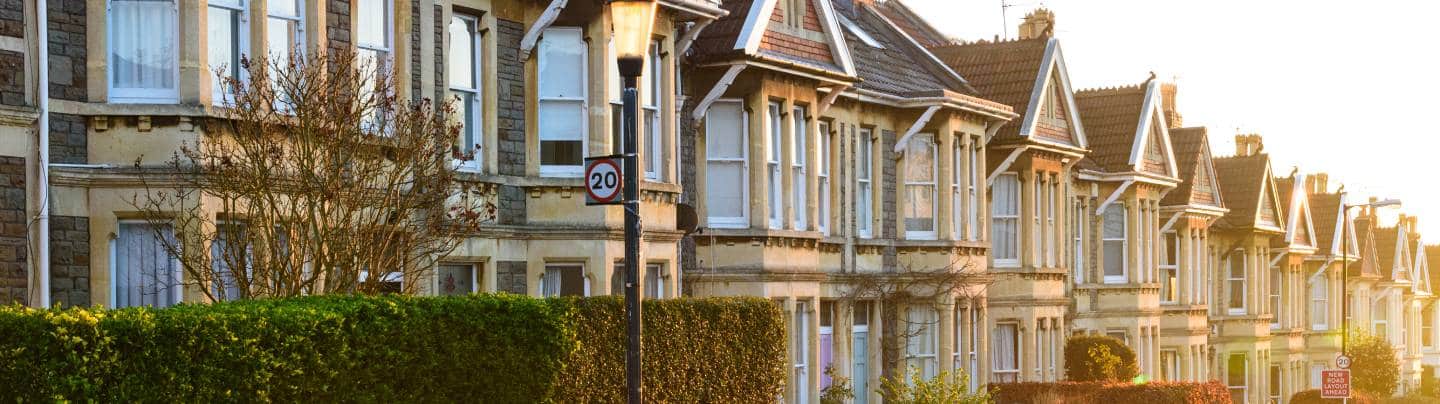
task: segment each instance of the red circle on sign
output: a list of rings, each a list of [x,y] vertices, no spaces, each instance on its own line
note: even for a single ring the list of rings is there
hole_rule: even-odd
[[[591,162],[586,168],[584,178],[581,180],[585,182],[585,188],[588,195],[597,202],[607,203],[615,200],[620,194],[622,180],[621,169],[614,159],[599,159]],[[595,187],[591,186],[590,178],[596,167],[603,164],[611,167],[616,174],[616,180],[617,184],[612,192],[607,196],[603,197],[595,193]]]

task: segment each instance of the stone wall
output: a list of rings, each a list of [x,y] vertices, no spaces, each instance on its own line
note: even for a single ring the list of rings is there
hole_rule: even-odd
[[[25,159],[18,157],[0,157],[0,304],[24,303],[28,300],[26,270],[28,252],[27,247],[27,226],[25,182]]]
[[[24,21],[24,0],[0,0],[0,35],[15,37],[23,37],[25,24]]]
[[[498,137],[498,174],[512,176],[524,176],[526,160],[525,129],[525,81],[524,70],[525,62],[520,55],[520,42],[524,32],[524,23],[497,18],[497,97],[496,101]],[[504,224],[524,224],[526,215],[526,197],[524,188],[502,184],[499,189],[499,223]]]
[[[49,23],[49,53],[50,94],[51,98],[74,101],[87,101],[86,0],[52,0],[48,3]]]
[[[51,246],[50,260],[51,264],[51,299],[53,304],[64,306],[90,306],[90,251],[89,218],[77,216],[52,216],[50,220],[51,238],[50,242]]]
[[[880,148],[882,156],[881,174],[878,182],[875,186],[881,189],[882,198],[881,211],[882,223],[881,228],[884,234],[875,236],[884,238],[899,239],[903,236],[896,233],[898,229],[897,224],[897,196],[895,187],[897,174],[897,162],[898,156],[894,149],[894,145],[896,141],[896,132],[889,130],[882,130]],[[898,257],[894,244],[885,246],[882,257],[883,271],[892,272],[898,270]]]
[[[0,104],[11,106],[23,106],[27,104],[25,93],[26,81],[25,83],[26,59],[23,53],[8,51],[0,51]]]
[[[330,0],[326,8],[327,46],[332,54],[342,54],[352,51],[351,46],[352,41],[350,17],[351,17],[351,0]]]
[[[59,163],[82,164],[88,161],[87,149],[87,120],[82,116],[56,113],[52,113],[50,119],[50,151],[52,163]]]
[[[527,263],[524,261],[498,261],[496,269],[496,290],[500,292],[507,292],[517,294],[527,294]]]

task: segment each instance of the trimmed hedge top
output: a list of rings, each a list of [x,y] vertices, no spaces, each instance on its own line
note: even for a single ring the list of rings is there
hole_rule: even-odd
[[[150,308],[38,310],[15,306],[0,308],[0,396],[23,400],[146,401],[443,401],[528,402],[561,401],[609,402],[623,392],[623,344],[613,344],[605,330],[624,330],[620,299],[539,299],[503,294],[459,297],[333,296]],[[761,299],[681,300],[646,301],[646,361],[648,385],[647,394],[663,390],[681,390],[653,401],[755,401],[749,396],[779,389],[783,379],[783,330],[779,309]],[[670,380],[712,380],[722,374],[729,380],[718,385],[695,386]],[[614,380],[593,379],[602,374],[622,375]],[[619,352],[618,361],[596,352]]]

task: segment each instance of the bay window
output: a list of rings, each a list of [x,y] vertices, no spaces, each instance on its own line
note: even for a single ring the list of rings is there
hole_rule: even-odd
[[[179,49],[178,20],[178,3],[174,0],[110,0],[107,11],[108,45],[109,101],[120,103],[173,103],[178,101]]]
[[[1119,203],[1106,208],[1102,218],[1102,239],[1104,270],[1104,283],[1127,283],[1128,268],[1127,211],[1127,206]]]
[[[806,108],[802,106],[796,106],[792,109],[791,120],[793,126],[791,139],[791,164],[790,168],[792,179],[792,209],[793,213],[792,226],[795,230],[807,230],[808,226],[807,219],[809,208],[807,198],[807,174],[806,165],[810,150],[807,140],[806,113]]]
[[[856,168],[857,185],[856,196],[856,225],[858,235],[863,238],[873,237],[872,225],[873,219],[873,177],[872,130],[868,128],[861,128],[857,137]]]
[[[1018,175],[1014,173],[1006,173],[998,175],[992,187],[993,198],[991,206],[992,214],[992,251],[994,258],[994,265],[1001,267],[1014,267],[1019,265],[1018,247],[1019,243],[1019,184]]]
[[[540,175],[556,177],[577,177],[581,175],[587,135],[588,112],[586,107],[587,93],[587,50],[581,29],[574,27],[552,27],[546,29],[538,46],[538,65],[539,69],[538,92],[539,103],[538,111]]]
[[[178,259],[165,247],[177,245],[173,225],[151,223],[143,220],[131,221],[120,221],[111,249],[112,263],[111,276],[113,288],[111,306],[116,308],[144,306],[166,307],[179,303],[182,299],[181,271]]]
[[[229,83],[230,79],[242,78],[243,73],[240,62],[242,56],[248,49],[248,17],[247,8],[243,0],[209,0],[207,14],[208,69],[206,73],[212,85],[212,102],[216,104],[232,104],[234,89]]]
[[[770,102],[767,110],[768,116],[769,141],[767,158],[769,201],[769,225],[771,229],[778,229],[782,227],[783,213],[783,186],[780,168],[781,148],[781,130],[782,126],[781,105],[777,102]]]
[[[478,170],[482,167],[483,124],[481,102],[479,91],[482,81],[481,37],[478,30],[479,17],[457,13],[452,18],[447,29],[449,37],[447,72],[448,87],[457,104],[455,109],[462,127],[459,140],[457,138],[458,151],[464,160],[461,164],[462,168]]]
[[[905,155],[905,197],[904,214],[906,239],[936,239],[936,211],[935,207],[936,189],[936,148],[931,134],[916,134],[909,139]]]
[[[742,101],[734,100],[718,100],[706,111],[705,128],[706,163],[705,196],[708,226],[718,228],[743,228],[748,226],[748,213],[749,201],[747,195],[749,189],[747,156],[748,142],[748,125]]]

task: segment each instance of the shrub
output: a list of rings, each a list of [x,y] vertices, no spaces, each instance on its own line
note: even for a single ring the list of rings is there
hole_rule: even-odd
[[[1068,338],[1064,350],[1066,373],[1071,381],[1130,381],[1139,374],[1134,351],[1118,339],[1109,336],[1083,335]]]
[[[996,403],[1013,403],[1017,404],[1048,403],[1112,404],[1119,403],[1227,403],[1231,402],[1228,390],[1216,380],[1204,383],[1182,382],[1159,382],[1136,384],[1126,382],[1118,383],[1096,382],[1058,382],[1050,383],[1032,382],[993,384],[989,387]]]
[[[1353,330],[1350,337],[1350,345],[1348,353],[1352,359],[1351,373],[1353,390],[1362,391],[1378,397],[1389,397],[1394,393],[1399,381],[1399,371],[1400,365],[1392,345],[1385,339]]]
[[[562,299],[544,300],[504,294],[457,297],[333,296],[152,308],[35,310],[16,306],[0,307],[0,396],[20,401],[85,401],[118,402],[350,401],[621,402],[624,394],[624,319],[618,298]],[[680,299],[646,302],[646,384],[646,402],[760,402],[775,397],[783,380],[783,328],[778,308],[763,299]]]
[[[1320,390],[1315,389],[1298,392],[1290,398],[1290,404],[1339,404],[1344,401],[1340,399],[1325,399],[1321,398]],[[1380,401],[1365,393],[1352,390],[1352,397],[1348,402],[1352,404],[1378,404]]]
[[[642,340],[643,348],[644,402],[663,403],[747,402],[771,402],[781,391],[785,377],[785,340],[783,316],[773,302],[757,298],[712,298],[708,299],[677,299],[644,301],[643,314],[644,332]],[[551,303],[571,308],[575,316],[574,325],[579,347],[570,356],[556,388],[556,397],[565,402],[604,403],[623,403],[625,399],[625,321],[622,297],[554,298]]]
[[[969,387],[969,378],[964,372],[941,371],[938,375],[928,380],[921,376],[919,369],[911,368],[902,375],[895,377],[881,379],[881,385],[878,390],[885,403],[904,404],[984,404],[992,401],[989,391],[970,392]]]
[[[565,317],[543,301],[516,296],[490,296],[463,298],[361,297],[326,296],[279,300],[259,300],[207,305],[184,305],[165,309],[133,308],[114,310],[75,308],[45,311],[11,306],[0,308],[0,381],[0,396],[44,400],[60,397],[82,401],[153,401],[344,400],[377,401],[400,398],[423,401],[450,397],[483,396],[499,401],[524,401],[547,396],[562,367],[561,357],[573,350],[574,334],[564,322]]]
[[[855,393],[848,377],[839,375],[834,366],[827,366],[823,373],[831,380],[830,384],[821,390],[820,404],[841,404],[846,403],[855,398]]]

